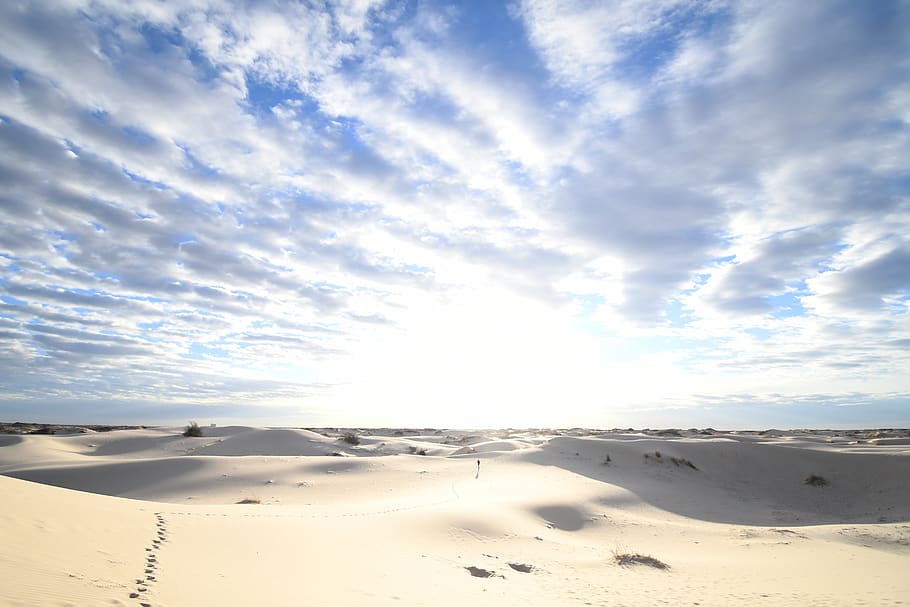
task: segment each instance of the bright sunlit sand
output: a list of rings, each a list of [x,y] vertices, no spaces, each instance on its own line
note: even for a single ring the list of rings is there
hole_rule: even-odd
[[[0,581],[1,605],[495,605],[898,605],[910,602],[910,443],[906,432],[784,431],[763,432],[669,431],[664,432],[379,430],[323,430],[202,427],[204,437],[183,437],[179,427],[42,435],[0,434]]]

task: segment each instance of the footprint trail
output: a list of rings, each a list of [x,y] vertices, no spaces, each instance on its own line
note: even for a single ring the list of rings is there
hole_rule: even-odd
[[[151,585],[157,583],[157,571],[159,563],[159,553],[162,543],[166,542],[168,536],[167,523],[162,512],[155,513],[156,521],[156,537],[151,541],[151,545],[145,548],[146,556],[145,560],[144,577],[137,578],[135,590],[129,594],[129,598],[134,599],[138,599],[140,607],[152,607],[152,603],[148,599],[148,595]]]

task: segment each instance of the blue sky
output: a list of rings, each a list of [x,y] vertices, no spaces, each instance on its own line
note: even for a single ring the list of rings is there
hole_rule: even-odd
[[[67,0],[0,4],[0,418],[45,421],[166,423],[193,420],[297,425],[838,427],[910,425],[910,12],[908,2],[675,0],[463,2],[285,2]]]

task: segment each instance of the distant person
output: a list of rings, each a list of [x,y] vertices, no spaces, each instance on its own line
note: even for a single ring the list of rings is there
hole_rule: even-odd
[[[479,459],[477,461],[477,469],[475,477],[475,479],[479,478],[480,465],[481,463]]]

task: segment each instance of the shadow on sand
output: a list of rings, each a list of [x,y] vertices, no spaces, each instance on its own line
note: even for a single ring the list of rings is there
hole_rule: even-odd
[[[613,486],[613,491],[605,491],[599,505],[616,508],[628,507],[637,499],[659,509],[690,518],[717,523],[762,526],[791,526],[850,523],[889,523],[910,521],[910,458],[885,454],[839,452],[728,439],[712,440],[683,440],[652,438],[631,439],[556,437],[540,449],[521,456],[527,461],[542,465],[552,465]],[[560,528],[579,528],[574,516],[564,516],[564,512],[538,513]],[[829,480],[826,486],[810,486],[804,480],[814,474]],[[692,462],[698,469],[690,468],[685,462]]]

